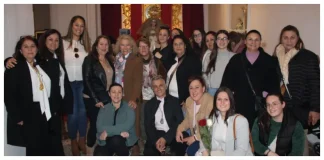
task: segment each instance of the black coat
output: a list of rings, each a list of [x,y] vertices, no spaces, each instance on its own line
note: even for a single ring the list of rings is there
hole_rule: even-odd
[[[82,67],[83,79],[84,89],[84,93],[92,98],[95,103],[95,104],[101,102],[104,104],[111,102],[111,100],[106,89],[107,89],[107,81],[105,71],[101,64],[99,60],[95,59],[92,55],[88,55],[84,60]],[[113,71],[112,83],[114,83],[115,79],[115,70],[113,62],[109,59],[108,60],[108,61]]]
[[[183,114],[177,98],[170,96],[172,95],[167,95],[164,100],[164,113],[169,129],[167,133],[165,134],[163,138],[165,139],[168,144],[170,144],[174,138],[175,138],[178,125],[184,120]],[[155,120],[155,115],[157,111],[159,106],[159,102],[158,102],[156,97],[154,97],[146,103],[144,109],[144,121],[145,131],[149,142],[155,143],[160,137],[157,137],[156,133]]]
[[[49,77],[51,80],[51,93],[49,101],[50,99],[51,112],[54,113],[59,113],[72,114],[73,112],[73,95],[70,83],[65,66],[58,61],[60,60],[53,58],[49,58],[47,59],[39,62],[40,66]],[[59,65],[61,65],[65,73],[64,81],[64,85],[65,95],[63,99],[60,93],[59,79],[61,74]]]
[[[199,57],[192,53],[187,54],[186,52],[186,54],[181,57],[180,56],[179,63],[181,59],[184,58],[183,62],[180,64],[176,72],[177,84],[178,87],[179,103],[185,102],[186,100],[189,96],[189,85],[188,80],[190,76],[192,76],[196,75],[201,76],[202,72],[202,63],[199,58]],[[175,61],[175,59],[174,62],[172,65],[177,62]]]
[[[302,124],[304,128],[307,128],[308,118],[310,111],[320,112],[320,76],[319,59],[316,54],[310,51],[305,49],[301,49],[289,62],[288,67],[289,65],[289,83],[287,86],[292,97],[291,101],[286,91],[284,97],[286,102],[286,106],[290,108],[293,113]]]
[[[172,45],[168,44],[169,45],[161,50],[161,48],[157,48],[153,51],[153,55],[155,55],[158,51],[162,56],[160,60],[162,61],[162,62],[167,72],[169,70],[174,62],[174,59],[176,55],[173,50],[173,49]]]
[[[251,81],[253,87],[255,91],[258,96],[263,97],[262,92],[265,91],[269,93],[280,93],[280,84],[278,75],[276,69],[276,64],[274,59],[269,55],[261,48],[258,49],[260,53],[253,65],[249,62],[246,56],[246,49],[244,49],[242,53],[234,55],[230,60],[225,69],[223,76],[222,81],[220,86],[225,86],[229,88],[234,92],[235,106],[236,112],[241,114],[247,118],[251,129],[254,121],[257,115],[257,113],[254,106],[255,102],[254,96],[247,79],[245,72],[245,70],[247,71]],[[244,66],[243,68],[242,57],[243,58]]]

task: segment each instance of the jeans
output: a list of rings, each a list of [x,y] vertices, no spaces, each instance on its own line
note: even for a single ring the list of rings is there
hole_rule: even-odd
[[[77,135],[77,132],[79,132],[79,137],[84,137],[86,136],[87,126],[87,120],[86,111],[83,99],[83,91],[84,87],[83,85],[83,81],[73,81],[75,82],[71,82],[71,86],[73,94],[74,101],[73,106],[73,114],[69,114],[67,123],[68,125],[68,134],[70,139],[72,140],[76,139]]]
[[[208,88],[208,93],[212,96],[214,97],[215,94],[218,89],[219,88]]]

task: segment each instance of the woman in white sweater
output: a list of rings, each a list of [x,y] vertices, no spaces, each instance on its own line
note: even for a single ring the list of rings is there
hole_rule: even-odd
[[[210,130],[211,136],[211,150],[210,155],[215,156],[219,155],[220,156],[253,156],[250,145],[249,140],[249,135],[250,135],[248,122],[246,118],[240,115],[235,114],[234,98],[232,92],[229,88],[225,87],[220,87],[217,91],[214,97],[214,101],[213,108],[209,116],[209,118],[213,120],[213,124]],[[200,141],[200,148],[196,154],[197,155],[208,155],[208,151],[204,148],[204,145]],[[234,129],[236,134],[236,140],[234,137]],[[234,127],[234,120],[236,116],[235,127]]]
[[[207,85],[207,90],[213,97],[220,85],[225,68],[227,64],[231,58],[234,54],[235,53],[231,52],[231,48],[229,44],[229,35],[227,31],[225,30],[219,30],[216,34],[212,49],[208,49],[205,54],[203,58],[202,65],[203,63],[203,77]],[[212,34],[207,34],[206,38],[208,37],[207,36]]]

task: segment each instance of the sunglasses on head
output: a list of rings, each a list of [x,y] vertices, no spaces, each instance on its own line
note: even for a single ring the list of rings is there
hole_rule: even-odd
[[[75,58],[79,58],[79,57],[78,50],[79,52],[78,48],[74,48],[75,56]]]

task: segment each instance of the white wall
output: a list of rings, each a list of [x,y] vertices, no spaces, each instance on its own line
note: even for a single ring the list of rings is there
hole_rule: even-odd
[[[97,27],[99,26],[97,25],[101,26],[100,21],[100,14],[98,14],[97,9],[101,7],[95,4],[51,4],[50,7],[51,24],[51,28],[56,29],[64,36],[66,35],[68,30],[68,26],[72,17],[76,15],[79,15],[84,17],[85,18],[88,29],[89,35],[91,39],[92,42],[94,42],[97,36],[101,34],[101,29]]]
[[[264,50],[270,54],[274,51],[274,47],[278,44],[281,29],[287,25],[291,24],[297,27],[304,42],[306,48],[310,50],[319,55],[320,51],[320,5],[312,4],[288,4],[286,5],[282,4],[278,5],[264,4],[249,4],[248,7],[248,23],[247,30],[256,29],[260,31],[262,35],[263,41],[265,44]]]
[[[22,35],[34,35],[34,26],[33,9],[32,4],[21,4],[17,5],[13,4],[5,4],[4,7],[4,40],[5,38],[4,45],[4,56],[5,58],[11,56],[14,52],[14,50],[16,43]],[[12,146],[7,144],[7,113],[5,107],[4,109],[4,155],[7,156],[23,156],[26,154],[25,149],[24,147],[20,147]]]

